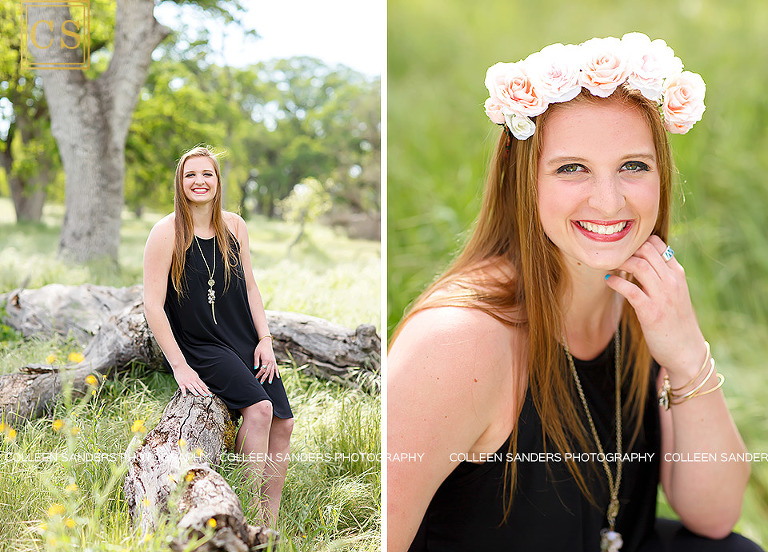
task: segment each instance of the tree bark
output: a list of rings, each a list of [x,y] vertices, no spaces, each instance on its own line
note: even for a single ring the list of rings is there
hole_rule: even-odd
[[[153,50],[170,32],[153,18],[154,0],[118,0],[115,28],[114,52],[107,70],[95,80],[88,80],[81,70],[38,70],[51,114],[51,129],[58,146],[66,178],[66,209],[60,236],[59,254],[79,263],[105,257],[115,262],[117,258],[123,201],[125,141],[140,89],[145,80]],[[36,61],[49,63],[76,62],[82,60],[80,49],[69,50],[56,47],[61,36],[42,24],[37,27],[38,44],[52,44],[46,49],[37,48],[29,38],[29,50],[34,53]],[[43,7],[35,8],[29,24],[37,20],[51,21],[51,28],[57,31],[70,16],[68,7]]]
[[[218,397],[195,397],[190,394],[183,398],[178,390],[167,406],[158,425],[148,433],[142,444],[131,454],[131,444],[128,451],[131,457],[124,485],[124,493],[132,520],[140,526],[143,534],[154,531],[163,519],[173,520],[182,531],[170,545],[173,551],[183,551],[191,540],[212,532],[213,536],[201,546],[194,549],[199,552],[218,551],[246,552],[253,546],[265,543],[277,535],[272,530],[246,523],[238,497],[220,474],[210,467],[219,464],[222,454],[233,447],[236,430],[226,406]]]
[[[0,164],[5,171],[14,205],[17,222],[39,222],[42,217],[42,212],[46,197],[46,187],[52,178],[55,152],[36,156],[36,171],[33,177],[26,173],[23,177],[14,167],[13,141],[18,136],[22,148],[29,148],[31,144],[44,142],[47,131],[42,121],[48,119],[48,112],[44,100],[36,100],[33,93],[22,94],[12,88],[7,97],[13,106],[13,120],[9,126],[7,136],[4,142],[4,147],[0,147]],[[34,108],[28,107],[27,102],[34,102]]]
[[[0,412],[5,412],[8,421],[15,422],[42,416],[62,389],[62,377],[72,378],[75,392],[83,392],[87,387],[85,380],[90,373],[108,375],[128,370],[136,361],[152,369],[163,369],[162,353],[151,334],[143,316],[142,287],[114,288],[93,285],[67,286],[53,284],[36,290],[17,290],[0,295],[0,306],[7,313],[4,322],[27,337],[36,336],[71,335],[85,347],[83,363],[62,365],[30,364],[20,368],[19,372],[0,376]],[[294,362],[316,376],[375,393],[380,391],[380,339],[372,325],[361,325],[354,331],[315,317],[294,313],[267,311],[267,320],[274,339],[274,348],[278,362]]]
[[[15,175],[9,177],[9,182],[15,210],[17,222],[39,222],[42,217],[42,213],[46,198],[45,185],[45,178],[50,176],[47,171],[42,170],[36,179],[25,180]]]

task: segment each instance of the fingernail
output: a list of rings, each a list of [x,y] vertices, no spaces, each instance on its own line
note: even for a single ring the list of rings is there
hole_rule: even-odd
[[[604,279],[607,280],[608,280],[611,275],[610,274],[606,274]]]

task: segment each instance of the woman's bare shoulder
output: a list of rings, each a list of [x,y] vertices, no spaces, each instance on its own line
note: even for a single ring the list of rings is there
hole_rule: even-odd
[[[401,329],[390,350],[390,356],[396,361],[401,355],[407,357],[417,357],[427,364],[430,358],[440,358],[439,370],[450,371],[455,362],[458,370],[464,373],[469,363],[480,372],[490,374],[497,370],[509,370],[510,364],[515,365],[520,352],[525,348],[525,333],[523,329],[503,322],[478,308],[444,306],[424,309],[412,315]]]
[[[175,213],[170,213],[158,221],[151,230],[148,239],[147,244],[167,244],[170,242],[172,248],[174,242],[175,232]]]

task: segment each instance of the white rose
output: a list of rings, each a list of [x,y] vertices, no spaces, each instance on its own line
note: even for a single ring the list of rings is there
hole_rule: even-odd
[[[628,33],[621,39],[628,57],[629,71],[628,81],[630,86],[638,90],[647,98],[653,101],[657,101],[661,98],[664,80],[682,72],[683,66],[682,61],[674,55],[673,51],[663,40],[658,39],[651,42],[647,36],[641,33]]]
[[[557,43],[547,46],[538,52],[532,54],[524,61],[529,73],[533,76],[535,85],[548,103],[566,102],[577,96],[581,90],[581,85],[579,78],[581,64],[580,47],[573,45],[565,45]]]
[[[510,130],[515,138],[519,140],[526,140],[535,133],[535,124],[529,117],[513,114],[510,115],[505,115],[505,118],[507,126]]]

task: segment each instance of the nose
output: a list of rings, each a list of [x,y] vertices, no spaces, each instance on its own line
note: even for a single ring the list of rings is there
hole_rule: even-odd
[[[589,200],[590,207],[594,208],[607,218],[618,213],[626,205],[626,199],[624,195],[622,184],[618,176],[613,174],[601,176],[595,179],[592,191]]]

